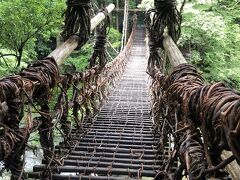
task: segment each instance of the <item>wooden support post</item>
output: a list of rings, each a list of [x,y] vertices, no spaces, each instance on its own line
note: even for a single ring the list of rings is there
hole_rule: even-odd
[[[128,18],[128,8],[129,0],[125,0],[124,15],[123,25],[122,36],[121,47],[121,51],[123,50],[125,45],[126,45],[127,34]]]
[[[56,61],[58,65],[59,66],[64,63],[62,62],[75,50],[78,45],[79,36],[73,35],[66,41],[58,47],[52,52],[47,56],[49,57],[53,57]],[[92,20],[91,18],[91,31],[92,31],[98,26],[101,21],[105,19],[105,15],[103,12],[99,12]],[[106,10],[109,12],[107,13],[111,13],[115,7],[115,5],[114,4],[110,4],[110,5],[106,7]]]
[[[125,31],[124,43],[124,47],[125,47],[127,43],[128,31],[128,25],[129,11],[129,0],[126,0],[126,6],[127,4],[126,13],[126,23],[124,31]]]
[[[145,12],[145,10],[141,9],[128,9],[129,12],[134,12],[132,13],[141,12]],[[117,8],[113,11],[116,12],[124,12],[124,9],[118,8]]]
[[[184,57],[181,52],[178,48],[174,41],[172,39],[169,35],[165,34],[164,36],[163,45],[169,59],[172,66],[175,67],[181,64],[187,63],[186,59]]]
[[[233,162],[228,165],[227,165],[225,169],[228,171],[226,172],[229,172],[233,180],[234,179],[239,179],[240,175],[240,168],[236,161],[233,161]],[[229,158],[232,154],[231,152],[227,151],[223,151],[223,154],[222,152],[221,157],[223,160]]]
[[[121,12],[116,12],[116,28],[119,32],[119,13]],[[116,7],[118,10],[119,6],[119,0],[116,0]]]

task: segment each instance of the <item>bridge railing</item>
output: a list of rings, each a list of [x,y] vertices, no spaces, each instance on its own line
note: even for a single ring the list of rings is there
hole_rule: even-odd
[[[239,109],[240,93],[227,87],[222,83],[215,83],[207,85],[194,66],[188,64],[176,44],[180,22],[179,14],[176,9],[174,2],[160,1],[155,0],[156,9],[148,13],[147,22],[147,26],[150,42],[149,46],[150,54],[148,72],[152,78],[152,83],[151,87],[153,103],[152,109],[154,121],[156,125],[156,131],[160,136],[160,146],[163,150],[167,145],[170,150],[170,156],[162,168],[158,178],[182,179],[184,168],[190,179],[200,179],[208,175],[211,176],[219,170],[224,168],[236,159],[236,163],[228,169],[233,178],[237,179],[239,175],[240,156],[240,144],[238,140],[240,137],[240,130]],[[166,56],[173,70],[170,74],[164,74]],[[171,173],[174,166],[174,161],[179,161],[181,165],[174,174]],[[226,151],[230,151],[232,155],[226,156]],[[222,161],[215,161],[221,157],[225,157]],[[160,56],[160,50],[164,56]],[[165,31],[166,26],[169,32]],[[168,17],[168,19],[163,18]]]
[[[84,133],[83,129],[84,123],[88,123],[92,121],[96,113],[100,108],[106,98],[110,88],[114,86],[125,67],[132,47],[136,24],[134,24],[131,35],[125,48],[113,61],[108,63],[105,67],[95,66],[83,72],[77,72],[72,74],[60,75],[58,67],[71,50],[76,48],[79,37],[73,36],[68,39],[65,43],[58,48],[45,59],[37,61],[17,75],[7,77],[0,80],[0,161],[3,161],[5,168],[11,171],[13,179],[21,179],[23,175],[25,162],[25,152],[30,134],[37,130],[39,133],[41,146],[46,164],[46,177],[48,173],[47,167],[51,164],[61,165],[61,161],[55,157],[54,130],[58,130],[64,140],[63,146],[71,147],[71,132],[74,122],[76,126],[76,130],[80,133]],[[104,20],[105,13],[100,12],[100,19]],[[54,101],[53,97],[58,97],[55,105],[50,104]],[[95,27],[99,22],[93,19],[92,21]],[[109,11],[113,9],[110,4]],[[70,117],[75,121],[69,121]],[[69,94],[70,90],[72,90],[72,94]]]

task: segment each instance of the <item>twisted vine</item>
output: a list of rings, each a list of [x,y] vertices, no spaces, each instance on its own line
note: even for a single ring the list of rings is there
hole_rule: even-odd
[[[62,35],[65,40],[71,36],[73,35],[77,35],[79,38],[79,47],[80,47],[86,43],[88,41],[91,31],[90,26],[91,28],[91,18],[90,20],[91,14],[91,9],[90,0],[80,0],[82,1],[76,0],[67,0],[66,5],[67,3],[67,8],[65,14],[65,25]]]

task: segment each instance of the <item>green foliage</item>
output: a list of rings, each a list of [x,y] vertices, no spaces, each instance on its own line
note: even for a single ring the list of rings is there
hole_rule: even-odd
[[[64,63],[63,68],[64,73],[71,73],[75,71],[81,71],[87,68],[88,64],[88,61],[93,51],[93,47],[92,43],[88,43],[82,47],[79,51],[77,51],[70,56]]]
[[[4,0],[0,6],[0,41],[1,47],[9,50],[13,56],[15,56],[18,62],[18,67],[22,59],[23,54],[27,51],[27,58],[35,58],[36,54],[34,50],[35,45],[38,36],[42,37],[46,41],[52,36],[56,35],[57,30],[58,31],[61,24],[62,20],[61,16],[64,8],[64,0],[51,0],[53,1],[45,0],[40,0],[36,1],[28,0]]]
[[[0,77],[3,77],[9,75],[13,75],[19,72],[23,67],[27,67],[27,63],[23,62],[22,62],[20,67],[16,67],[16,60],[13,58],[7,58],[9,59],[3,58],[0,62]]]
[[[154,0],[142,0],[141,4],[140,4],[136,7],[143,9],[149,9],[154,7]]]
[[[114,48],[119,48],[121,44],[121,38],[122,34],[120,32],[113,28],[110,28],[109,34],[108,35],[108,39],[110,43],[111,43]]]
[[[65,7],[65,0],[41,0],[37,1],[27,0],[3,0],[0,5],[0,76],[11,74],[18,72],[22,67],[26,67],[31,61],[30,59],[41,59],[50,53],[55,47],[55,40],[61,30],[60,26],[62,25],[63,19],[62,15]],[[92,53],[93,49],[93,42],[89,42],[79,51],[75,51],[67,61],[66,61],[63,69],[67,70],[76,70],[80,71],[85,69],[88,64],[88,60]],[[108,37],[109,41],[116,50],[120,45],[121,34],[113,28],[111,28]],[[108,46],[109,51],[113,57],[117,54]],[[20,66],[17,69],[16,66]]]
[[[209,81],[218,81],[220,80],[225,81],[233,87],[240,88],[240,78],[238,75],[240,72],[240,26],[236,22],[237,17],[238,19],[240,13],[238,8],[232,5],[232,3],[237,1],[219,1],[221,5],[214,3],[201,4],[199,3],[187,4],[184,9],[182,29],[182,36],[179,43],[183,50],[191,54],[191,62],[195,65],[202,71],[205,78]],[[232,8],[232,11],[229,11],[229,8]],[[237,8],[238,10],[234,9]]]
[[[129,3],[129,8],[132,8],[133,9],[137,7],[136,1],[132,1],[130,0]]]

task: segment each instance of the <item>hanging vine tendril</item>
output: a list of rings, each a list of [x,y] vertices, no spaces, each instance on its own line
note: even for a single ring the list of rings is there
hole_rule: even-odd
[[[70,37],[70,36],[75,35],[79,36],[79,47],[80,47],[86,43],[89,38],[90,34],[91,23],[90,22],[91,13],[90,0],[67,0],[66,5],[67,3],[67,9],[65,13],[65,25],[62,35],[65,40]]]
[[[159,53],[159,49],[160,47],[156,37],[155,34],[153,27],[151,23],[151,13],[154,13],[155,11],[156,10],[152,9],[148,11],[146,15],[145,21],[147,32],[148,38],[149,52],[149,56],[147,69],[147,73],[153,78],[157,72],[162,70],[163,66],[163,61]]]
[[[152,23],[153,32],[155,32],[154,34],[157,39],[158,44],[162,47],[163,47],[163,37],[165,29],[167,28],[167,32],[170,37],[176,42],[178,39],[180,35],[181,31],[181,16],[176,6],[176,0],[155,0],[154,2],[155,8],[155,12]]]
[[[107,28],[109,27],[110,23],[110,17],[107,12],[106,10],[102,11],[103,12],[104,12],[106,16],[106,17],[104,21],[97,27],[97,35],[95,44],[94,49],[94,51],[89,61],[90,63],[90,69],[98,64],[100,68],[102,68],[106,65],[107,61],[106,47],[105,47],[107,40],[107,30],[108,32]]]
[[[153,78],[155,73],[156,74],[158,70],[163,71],[164,67],[164,61],[162,57],[160,55],[160,48],[164,49],[163,48],[164,31],[167,30],[169,37],[170,35],[175,42],[178,40],[181,30],[180,26],[181,24],[181,16],[176,7],[176,1],[174,0],[156,0],[154,1],[155,9],[151,9],[147,12],[145,22],[148,33],[149,41],[149,57],[148,62],[147,73]]]

